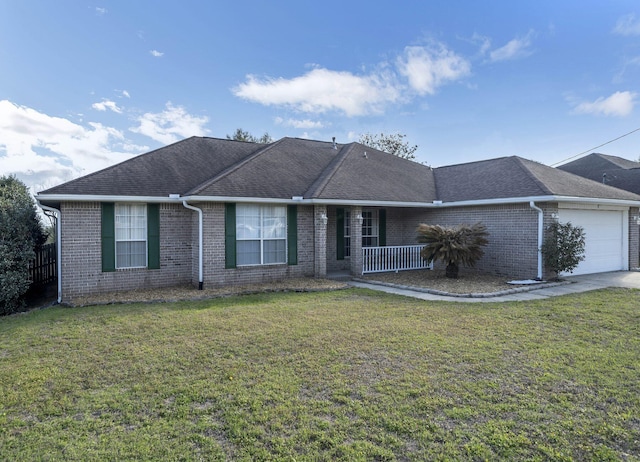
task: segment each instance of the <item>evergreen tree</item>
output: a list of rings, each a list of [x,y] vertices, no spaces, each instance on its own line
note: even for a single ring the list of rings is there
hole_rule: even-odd
[[[34,258],[36,248],[45,242],[46,236],[43,232],[36,210],[35,203],[28,190],[26,185],[13,176],[2,176],[0,180],[0,315],[16,312],[23,306],[22,296],[26,293],[30,286],[29,273],[29,261]]]

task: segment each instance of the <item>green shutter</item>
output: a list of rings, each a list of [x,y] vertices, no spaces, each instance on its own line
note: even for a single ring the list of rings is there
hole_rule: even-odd
[[[236,268],[236,203],[226,203],[225,206],[225,268]]]
[[[101,242],[102,264],[102,272],[115,272],[115,216],[114,203],[102,203],[101,218]]]
[[[337,242],[336,240],[337,256],[337,260],[344,260],[345,256],[345,241],[344,237],[345,215],[345,208],[336,208],[336,234]]]
[[[148,255],[148,269],[160,269],[160,219],[159,204],[147,204],[147,233]]]
[[[386,210],[384,209],[380,209],[379,212],[379,246],[386,246]]]
[[[287,233],[288,259],[287,263],[290,265],[298,265],[297,252],[297,205],[287,205]]]

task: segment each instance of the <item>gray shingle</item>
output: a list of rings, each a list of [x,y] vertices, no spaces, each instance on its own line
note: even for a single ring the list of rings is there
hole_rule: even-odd
[[[113,195],[132,196],[167,196],[174,193],[183,195],[189,190],[211,178],[228,167],[237,163],[261,147],[253,143],[242,142],[210,138],[192,137],[136,157],[129,160],[91,174],[43,191],[39,194]]]
[[[640,194],[640,162],[631,161],[618,157],[596,153],[594,153],[558,167],[560,169],[611,186]]]
[[[41,192],[45,196],[50,194],[166,197],[170,194],[217,197],[234,197],[288,199],[297,196],[313,199],[356,201],[432,202],[436,200],[448,202],[516,198],[551,195],[616,199],[640,200],[640,196],[515,156],[443,167],[435,169],[356,143],[335,146],[329,142],[287,138],[265,145],[210,138],[193,137],[137,157],[103,170]],[[637,171],[618,169],[619,173]]]

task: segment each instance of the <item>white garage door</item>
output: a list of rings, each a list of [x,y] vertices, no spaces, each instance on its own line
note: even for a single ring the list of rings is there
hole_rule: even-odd
[[[627,237],[624,220],[626,214],[622,211],[559,209],[559,221],[563,223],[570,222],[574,225],[583,227],[585,231],[585,258],[571,274],[586,274],[627,269],[628,263],[626,256],[628,247],[624,244]]]

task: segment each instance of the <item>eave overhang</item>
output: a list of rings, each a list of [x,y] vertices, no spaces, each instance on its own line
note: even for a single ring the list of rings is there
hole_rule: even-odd
[[[426,202],[404,201],[329,199],[307,198],[296,196],[289,198],[240,197],[232,196],[200,196],[196,195],[182,196],[177,194],[168,196],[136,196],[100,195],[38,194],[36,199],[46,205],[64,202],[121,202],[166,203],[180,203],[184,200],[191,202],[220,202],[285,204],[357,206],[366,207],[430,208],[485,206],[528,203],[532,202],[566,202],[590,204],[602,204],[632,207],[640,207],[640,200],[616,199],[550,195],[461,201],[444,202],[438,201]]]

